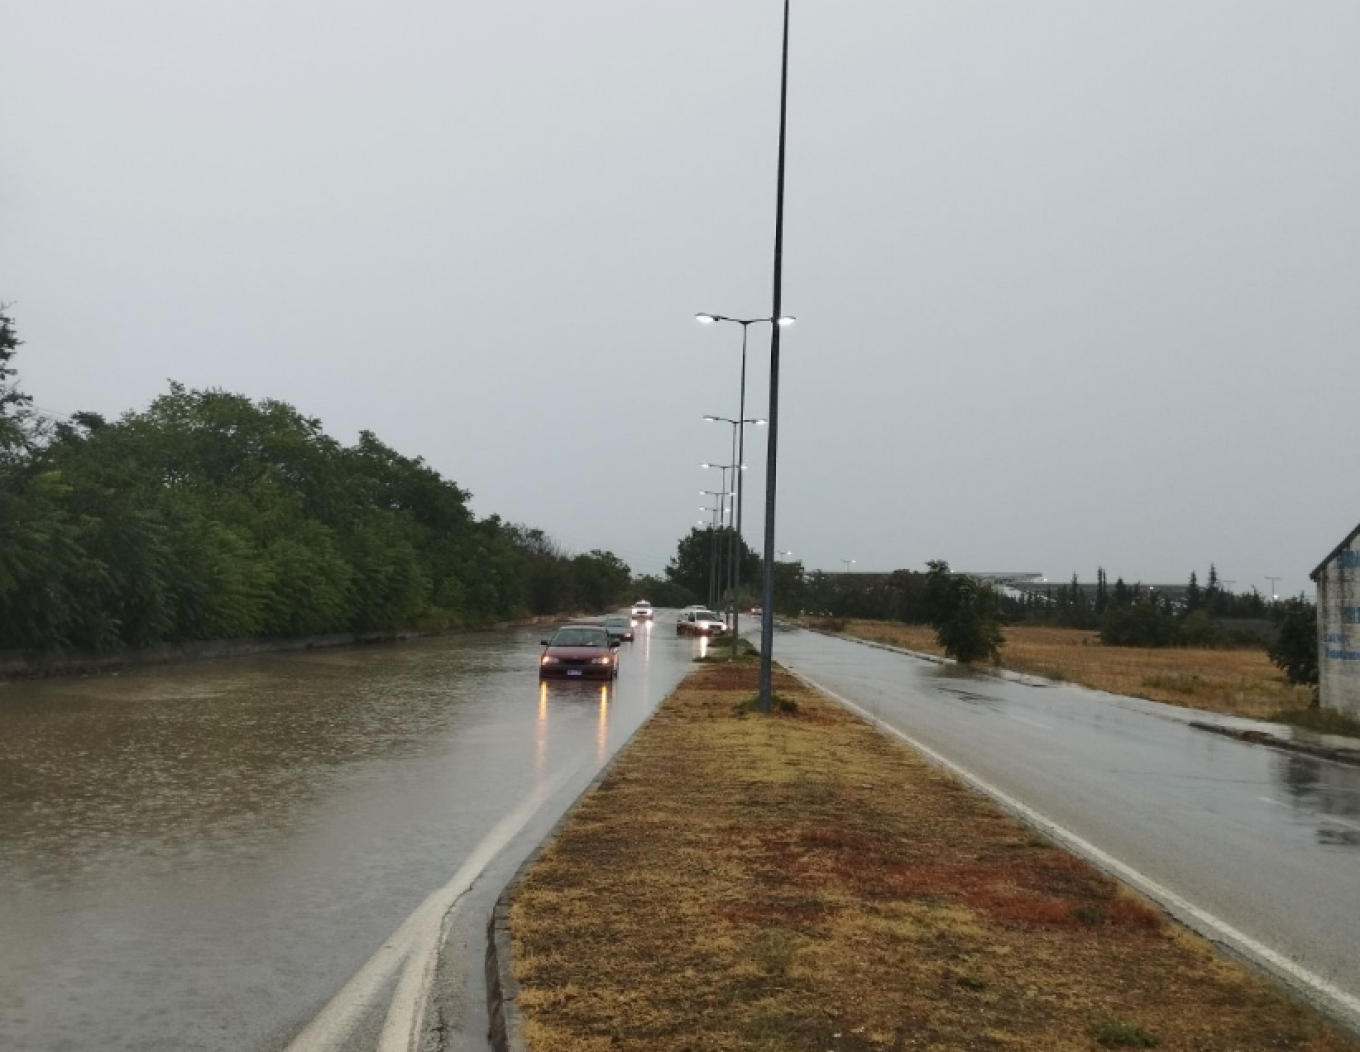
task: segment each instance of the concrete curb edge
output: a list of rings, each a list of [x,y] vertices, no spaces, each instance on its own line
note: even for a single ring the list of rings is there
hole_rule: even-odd
[[[488,1012],[490,1021],[488,1038],[495,1052],[529,1052],[524,1030],[524,1017],[518,1003],[520,989],[513,975],[513,956],[510,926],[510,911],[520,883],[545,850],[560,834],[574,814],[579,803],[595,791],[612,770],[636,738],[650,723],[665,702],[698,667],[685,674],[673,690],[659,701],[651,713],[619,747],[606,765],[596,774],[543,839],[518,867],[497,899],[488,922],[485,968]]]
[[[1246,742],[1303,754],[1347,765],[1360,767],[1360,750],[1333,747],[1284,739],[1265,732],[1239,729],[1193,720],[1188,723],[1193,728]]]

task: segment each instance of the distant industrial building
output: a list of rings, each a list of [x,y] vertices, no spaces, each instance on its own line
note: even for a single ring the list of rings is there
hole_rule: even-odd
[[[1318,626],[1319,702],[1322,707],[1343,711],[1354,717],[1360,717],[1360,524],[1310,574],[1316,586]]]

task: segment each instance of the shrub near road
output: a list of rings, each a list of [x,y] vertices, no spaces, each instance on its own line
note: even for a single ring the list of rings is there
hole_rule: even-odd
[[[862,721],[778,673],[774,688],[797,708],[776,718],[741,714],[756,685],[756,668],[749,663],[710,665],[688,678],[660,709],[521,881],[511,907],[514,964],[530,1049],[556,1052],[762,1050],[1023,1049],[1057,1052],[1118,1047],[1211,1050],[1356,1050],[1360,1047],[1103,876],[998,812],[991,804]]]

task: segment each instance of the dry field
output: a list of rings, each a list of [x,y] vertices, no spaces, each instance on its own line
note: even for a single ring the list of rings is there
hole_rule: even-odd
[[[1069,1052],[1134,1047],[1227,1052],[1360,1052],[1360,1043],[1334,1030],[1104,876],[1030,832],[896,742],[780,673],[775,689],[799,708],[778,716],[740,715],[736,704],[755,693],[756,669],[749,664],[704,667],[682,683],[546,848],[517,889],[510,912],[515,968],[530,1049],[536,1052],[799,1052],[903,1050],[1035,1050]]]
[[[1182,648],[1136,649],[1103,646],[1094,631],[1026,626],[1008,626],[1000,663],[1005,668],[1125,695],[1259,719],[1270,718],[1281,712],[1308,708],[1311,693],[1307,687],[1291,687],[1262,650],[1215,650]],[[941,654],[930,627],[861,620],[848,620],[844,632],[863,638],[928,653]]]

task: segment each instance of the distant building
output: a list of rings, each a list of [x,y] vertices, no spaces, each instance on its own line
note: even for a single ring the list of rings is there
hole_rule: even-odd
[[[1310,575],[1317,588],[1319,660],[1319,699],[1321,707],[1339,710],[1360,718],[1360,526],[1357,526]]]

